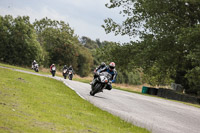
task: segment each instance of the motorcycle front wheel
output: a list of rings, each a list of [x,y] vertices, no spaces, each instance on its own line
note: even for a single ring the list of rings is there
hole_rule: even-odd
[[[90,91],[90,95],[94,96],[95,94],[99,92],[102,86],[101,87],[101,83],[96,83],[92,90]]]
[[[72,75],[69,75],[69,80],[72,80]]]

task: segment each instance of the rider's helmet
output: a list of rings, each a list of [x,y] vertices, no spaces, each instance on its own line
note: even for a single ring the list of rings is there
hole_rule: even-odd
[[[111,71],[115,69],[115,63],[114,62],[110,62],[109,67],[109,68]]]
[[[101,67],[105,67],[107,65],[103,62],[101,62]]]
[[[64,65],[65,68],[68,66]]]
[[[55,64],[52,64],[52,66],[55,66]]]
[[[32,61],[35,62],[36,62],[36,60]]]

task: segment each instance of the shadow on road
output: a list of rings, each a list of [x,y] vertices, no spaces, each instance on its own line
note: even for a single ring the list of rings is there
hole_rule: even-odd
[[[91,96],[93,97],[104,99],[107,99],[104,97],[98,96],[94,95],[96,96]],[[90,96],[92,95],[88,95]]]

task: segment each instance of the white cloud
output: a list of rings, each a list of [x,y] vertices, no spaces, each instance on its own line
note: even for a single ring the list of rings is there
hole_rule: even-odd
[[[0,8],[1,15],[3,16],[8,15],[13,15],[11,16],[16,17],[20,15],[21,16],[30,16],[30,21],[33,22],[34,22],[35,19],[40,19],[46,17],[56,20],[66,20],[67,18],[67,16],[63,16],[59,14],[59,13],[54,10],[49,8],[46,6],[47,7],[43,7],[42,10],[36,10],[38,11],[31,9],[33,8],[28,7],[22,8],[24,9],[18,8]]]
[[[39,5],[36,0],[35,5],[31,4],[26,1],[26,4],[22,5],[21,6],[19,1],[18,3],[21,7],[15,5],[17,2],[12,5],[14,6],[8,7],[4,6],[4,7],[0,6],[0,15],[4,16],[9,14],[15,17],[19,16],[18,15],[22,16],[27,15],[25,16],[30,16],[30,22],[34,22],[35,19],[39,19],[38,20],[42,18],[47,17],[54,20],[62,20],[71,25],[69,26],[74,29],[76,34],[80,36],[85,36],[89,37],[94,40],[98,38],[102,41],[107,40],[107,41],[122,42],[128,42],[130,41],[129,37],[125,36],[121,37],[122,36],[116,36],[115,37],[113,33],[107,35],[101,25],[104,24],[103,19],[105,19],[108,17],[112,17],[116,18],[120,15],[117,16],[118,12],[116,10],[115,15],[113,11],[108,9],[104,7],[105,3],[110,2],[107,0],[59,0],[50,2],[44,1],[42,1]],[[21,3],[23,4],[22,0]]]

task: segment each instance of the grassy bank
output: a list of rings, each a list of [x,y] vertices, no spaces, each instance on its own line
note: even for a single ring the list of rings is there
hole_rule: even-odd
[[[77,133],[122,133],[135,132],[133,133],[149,132],[145,129],[136,127],[131,124],[124,121],[117,117],[112,115],[107,112],[103,111],[77,96],[74,91],[68,88],[61,82],[57,81],[53,79],[31,75],[0,68],[0,122],[0,132],[54,132]]]

